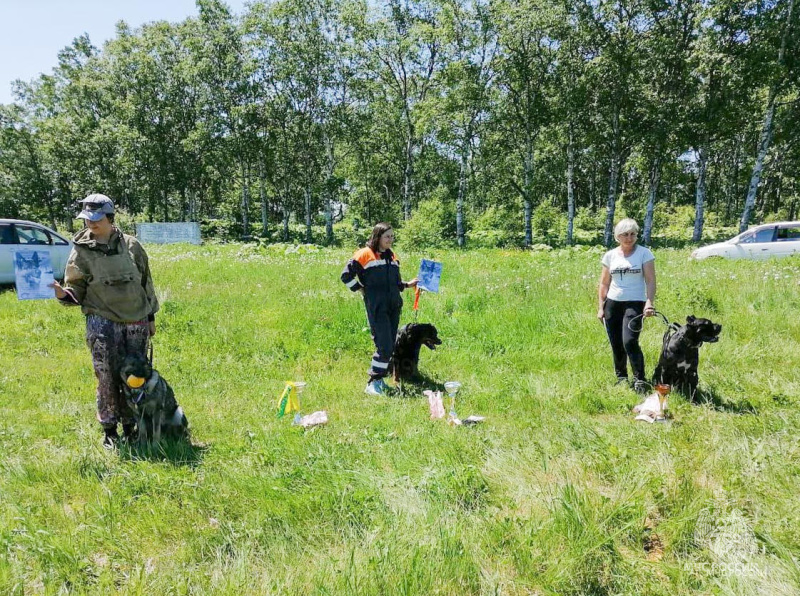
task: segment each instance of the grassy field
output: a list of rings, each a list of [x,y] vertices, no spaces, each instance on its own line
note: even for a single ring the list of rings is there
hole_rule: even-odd
[[[417,394],[371,398],[363,393],[372,348],[362,303],[337,280],[349,250],[284,254],[284,247],[224,246],[148,248],[161,303],[154,363],[172,385],[192,424],[193,445],[169,445],[162,453],[103,451],[95,415],[93,378],[80,312],[51,302],[18,302],[12,290],[0,295],[0,594],[253,594],[800,594],[800,259],[764,262],[687,261],[688,251],[657,250],[658,308],[675,320],[692,313],[723,323],[721,342],[701,349],[701,386],[715,401],[701,406],[673,397],[674,422],[663,426],[634,422],[630,410],[638,398],[628,387],[615,387],[609,347],[595,315],[599,253],[579,250],[400,253],[406,278],[412,277],[422,255],[444,261],[442,294],[423,296],[419,320],[435,323],[444,342],[437,352],[423,351],[421,369],[438,382],[453,379],[463,382],[457,413],[485,415],[488,421],[476,428],[454,428],[428,418],[427,401]],[[303,411],[328,410],[330,424],[306,432],[275,416],[276,398],[287,379],[308,381]],[[650,373],[657,357],[664,326],[648,320],[642,340]],[[411,321],[410,293],[402,322]]]

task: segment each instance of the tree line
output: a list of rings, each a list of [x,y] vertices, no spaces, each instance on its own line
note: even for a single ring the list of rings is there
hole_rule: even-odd
[[[564,225],[562,240],[573,243],[576,217],[595,221],[610,245],[613,224],[621,211],[642,218],[644,242],[650,244],[661,214],[678,207],[693,210],[693,242],[701,241],[707,221],[745,229],[754,220],[797,217],[800,165],[800,38],[795,0],[381,0],[279,0],[251,3],[236,15],[220,0],[198,0],[199,15],[178,23],[156,22],[134,29],[119,21],[115,36],[98,49],[85,34],[63,49],[52,72],[14,85],[14,103],[0,106],[0,214],[36,219],[71,230],[75,200],[92,191],[106,192],[131,215],[153,221],[217,220],[231,235],[288,238],[290,225],[302,224],[310,242],[313,226],[324,226],[324,241],[335,242],[334,222],[368,225],[378,220],[435,222],[440,232],[463,247],[474,232],[491,227],[518,236],[520,244],[532,244],[537,220],[554,213]]]

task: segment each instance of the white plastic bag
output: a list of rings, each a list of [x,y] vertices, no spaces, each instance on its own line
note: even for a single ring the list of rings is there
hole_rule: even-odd
[[[665,421],[666,395],[662,398],[657,391],[646,397],[644,401],[633,408],[633,412],[636,414],[635,420],[644,421],[650,423]]]
[[[311,414],[302,417],[299,422],[299,425],[305,428],[313,427],[314,426],[327,424],[328,420],[326,411],[318,411]]]
[[[430,416],[431,419],[440,419],[445,416],[445,412],[443,404],[442,394],[439,390],[435,392],[427,390],[422,393],[428,397]]]

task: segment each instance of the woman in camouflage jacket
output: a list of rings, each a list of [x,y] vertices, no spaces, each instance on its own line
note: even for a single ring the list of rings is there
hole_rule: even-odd
[[[53,285],[56,296],[62,304],[79,305],[86,318],[86,340],[92,355],[94,371],[98,381],[97,392],[97,417],[104,430],[103,446],[110,448],[118,442],[117,424],[122,424],[124,436],[129,438],[134,434],[135,418],[124,398],[119,369],[126,354],[137,352],[146,355],[149,337],[155,334],[155,314],[159,307],[152,281],[147,254],[136,238],[122,233],[114,224],[114,204],[107,196],[94,194],[82,200],[83,208],[78,217],[85,220],[87,226],[74,236],[72,250],[67,263],[63,288],[57,281]]]

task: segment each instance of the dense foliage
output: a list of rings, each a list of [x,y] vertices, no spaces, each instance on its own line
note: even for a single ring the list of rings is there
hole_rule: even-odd
[[[115,37],[98,49],[83,35],[60,53],[57,68],[33,81],[15,83],[15,103],[0,107],[0,215],[32,218],[70,228],[74,200],[93,190],[112,195],[133,218],[159,221],[200,220],[216,236],[292,239],[292,226],[303,225],[303,240],[336,240],[333,224],[342,220],[350,231],[382,219],[414,223],[415,234],[443,243],[505,245],[580,241],[581,229],[610,242],[610,224],[623,213],[643,220],[645,242],[676,224],[688,240],[701,241],[705,222],[743,228],[754,220],[796,218],[800,167],[800,36],[795,0],[387,0],[380,2],[323,0],[254,2],[239,16],[218,0],[198,0],[199,16],[179,23],[155,22],[134,30],[120,21]]]

